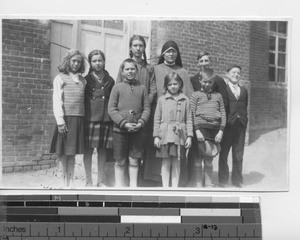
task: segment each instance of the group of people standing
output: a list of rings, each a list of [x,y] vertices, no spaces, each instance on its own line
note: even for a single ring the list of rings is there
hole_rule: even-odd
[[[143,187],[143,180],[160,181],[163,187],[173,187],[184,186],[191,180],[195,187],[216,186],[212,177],[213,169],[213,158],[219,153],[218,185],[226,188],[229,178],[228,155],[231,147],[233,156],[231,181],[234,186],[241,187],[243,182],[242,169],[244,145],[247,122],[247,90],[238,85],[242,67],[232,64],[227,70],[227,83],[220,77],[216,75],[211,67],[209,53],[202,52],[198,55],[197,64],[200,72],[191,78],[183,67],[178,45],[173,41],[168,41],[163,45],[157,66],[152,66],[147,62],[145,38],[135,34],[129,41],[129,58],[122,61],[116,82],[105,69],[105,54],[99,50],[94,50],[89,53],[88,60],[90,67],[87,75],[83,77],[85,70],[84,56],[79,50],[70,49],[58,67],[59,73],[55,78],[53,84],[53,107],[56,124],[50,152],[57,154],[62,165],[65,187],[74,187],[75,154],[83,154],[83,160],[86,176],[86,186],[93,186],[92,175],[92,156],[95,148],[98,154],[98,174],[97,187],[106,187],[105,165],[109,148],[113,150],[115,181],[115,187]]]

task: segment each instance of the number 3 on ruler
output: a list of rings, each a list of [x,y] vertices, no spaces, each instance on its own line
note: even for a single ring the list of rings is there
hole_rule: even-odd
[[[196,234],[200,234],[201,232],[201,228],[200,227],[196,227],[195,232]]]

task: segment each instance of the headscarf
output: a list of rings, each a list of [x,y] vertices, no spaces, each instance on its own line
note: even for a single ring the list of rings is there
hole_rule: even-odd
[[[171,41],[167,41],[162,47],[161,54],[159,58],[158,64],[160,64],[164,62],[164,56],[163,56],[166,51],[167,50],[171,48],[175,49],[177,52],[177,57],[175,61],[175,64],[181,67],[182,67],[182,62],[181,57],[178,46],[175,41],[169,40]]]

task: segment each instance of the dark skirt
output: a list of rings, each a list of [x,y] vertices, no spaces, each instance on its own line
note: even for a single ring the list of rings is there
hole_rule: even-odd
[[[94,122],[85,122],[84,126],[85,136],[85,146],[89,148],[112,148],[113,136],[113,125],[112,123]]]
[[[84,150],[84,136],[83,117],[79,116],[65,116],[64,119],[66,123],[68,130],[68,131],[65,137],[63,137],[59,134],[57,124],[55,127],[53,136],[50,149],[50,153],[55,153],[59,155],[70,155],[83,154]]]

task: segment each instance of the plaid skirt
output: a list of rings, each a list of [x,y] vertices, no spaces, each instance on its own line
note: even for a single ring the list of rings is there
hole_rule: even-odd
[[[93,122],[85,122],[84,132],[85,138],[85,146],[89,148],[112,148],[113,134],[113,123]]]
[[[55,127],[53,136],[50,149],[50,153],[55,153],[59,155],[70,155],[83,154],[84,150],[84,136],[83,117],[77,116],[65,116],[64,119],[68,129],[68,131],[65,137],[59,134],[57,124]]]

